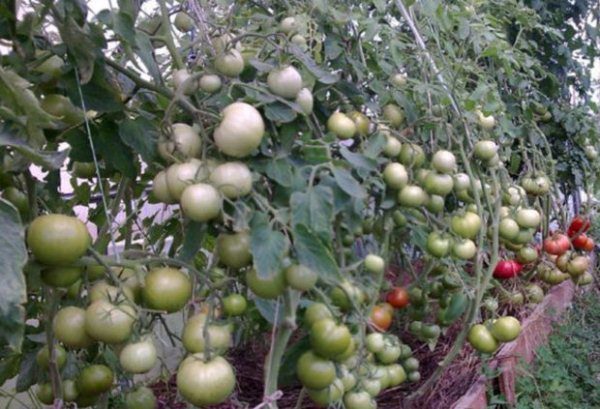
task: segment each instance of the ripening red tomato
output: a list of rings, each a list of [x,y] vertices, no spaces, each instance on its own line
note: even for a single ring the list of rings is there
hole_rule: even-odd
[[[406,307],[409,303],[410,299],[408,291],[403,287],[395,287],[387,294],[386,301],[395,308],[400,309]]]
[[[380,304],[373,307],[370,317],[370,321],[378,330],[382,331],[386,331],[391,326],[392,320],[392,313],[388,307],[384,305],[385,304]]]
[[[551,236],[547,237],[544,241],[543,246],[545,251],[550,254],[557,255],[561,255],[568,251],[570,247],[570,243],[569,238],[565,235],[561,233],[556,233]]]
[[[514,260],[501,260],[496,266],[494,270],[493,275],[495,278],[504,279],[512,278],[518,275],[521,271],[523,267],[521,264]]]
[[[578,234],[584,233],[588,231],[591,226],[589,219],[578,215],[572,220],[567,232],[570,238]]]
[[[593,239],[588,236],[584,233],[582,233],[572,238],[572,242],[573,246],[577,249],[582,250],[589,252],[593,251],[595,244]]]

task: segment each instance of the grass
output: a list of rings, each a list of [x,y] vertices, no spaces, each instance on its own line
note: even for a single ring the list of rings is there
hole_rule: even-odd
[[[598,292],[590,291],[577,300],[564,321],[556,327],[549,339],[549,343],[538,350],[536,359],[531,366],[524,366],[522,375],[518,378],[516,388],[518,396],[517,409],[557,409],[570,408],[577,409],[600,408],[600,305]]]

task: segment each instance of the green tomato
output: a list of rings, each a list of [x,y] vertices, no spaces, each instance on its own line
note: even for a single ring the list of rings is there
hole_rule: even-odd
[[[298,291],[307,291],[313,288],[318,280],[318,276],[316,272],[309,268],[305,266],[296,264],[290,266],[285,269],[285,278],[288,285],[292,288]]]
[[[108,391],[112,388],[114,380],[114,375],[112,370],[105,365],[95,364],[96,365],[91,365],[84,368],[79,375],[76,382],[79,393],[83,396],[95,396]]]
[[[311,351],[306,351],[298,360],[296,368],[298,378],[304,387],[311,389],[323,389],[332,384],[336,376],[335,364],[331,361],[320,357]]]
[[[493,337],[497,340],[501,342],[508,342],[512,341],[517,338],[520,333],[521,329],[521,325],[519,321],[515,318],[511,316],[505,316],[495,320],[492,325],[490,331]]]
[[[122,343],[130,337],[133,329],[133,325],[137,318],[136,310],[130,305],[126,303],[117,305],[103,299],[92,302],[85,312],[85,329],[88,335],[97,340],[109,344],[115,344]]]
[[[486,353],[490,354],[496,351],[498,347],[498,341],[494,338],[490,332],[484,325],[480,324],[476,324],[469,330],[468,335],[468,340],[472,347],[479,352]]]
[[[236,380],[233,369],[229,363],[223,358],[219,356],[215,357],[206,362],[203,354],[194,354],[185,359],[180,365],[177,374],[177,387],[179,392],[185,400],[196,406],[203,406],[219,404],[225,401],[231,394],[235,388]]]
[[[224,313],[229,316],[238,316],[243,315],[247,308],[247,302],[245,297],[239,294],[231,294],[223,298],[223,305]]]
[[[136,374],[146,373],[154,367],[158,361],[156,348],[151,339],[146,339],[139,342],[132,343],[125,346],[121,351],[119,355],[119,359],[121,366],[125,372]]]
[[[37,352],[36,357],[36,362],[38,366],[42,369],[48,369],[50,360],[50,352],[47,344]],[[54,346],[55,360],[58,368],[60,369],[65,365],[67,357],[67,353],[63,347],[57,344]]]
[[[277,272],[271,276],[266,278],[260,277],[255,269],[249,269],[246,274],[246,284],[254,294],[261,298],[268,299],[274,299],[283,294],[286,288],[286,277],[283,271]]]
[[[314,390],[312,389],[307,389],[307,393],[311,400],[315,403],[320,407],[327,407],[331,404],[337,401],[341,400],[344,393],[344,386],[341,380],[336,378],[331,385],[323,389]]]
[[[350,139],[355,135],[357,131],[356,126],[353,120],[345,114],[340,112],[334,112],[329,118],[327,122],[327,129],[341,139]]]
[[[334,358],[347,350],[351,343],[351,335],[349,329],[344,325],[337,325],[334,320],[329,318],[325,318],[316,322],[311,326],[310,333],[310,340],[312,348],[314,352],[326,358]]]
[[[134,390],[129,392],[125,396],[125,405],[126,409],[156,409],[158,406],[158,402],[155,396],[153,390],[145,386],[141,386]]]
[[[81,257],[87,250],[91,243],[91,239],[86,227],[78,218],[57,214],[41,215],[33,220],[29,227],[27,235],[27,243],[35,258],[41,263],[53,266],[62,266],[71,264]]]
[[[252,263],[252,255],[250,251],[250,237],[248,232],[237,232],[239,233],[228,234],[222,233],[217,237],[216,246],[216,253],[218,256],[219,262],[228,267],[235,269],[239,269],[248,266]]]
[[[42,270],[41,275],[42,280],[47,286],[66,288],[70,286],[78,280],[79,280],[82,274],[83,268],[81,267],[72,267],[61,266],[57,267],[52,267]]]
[[[217,354],[221,354],[227,351],[233,342],[230,327],[227,325],[220,325],[212,323],[206,324],[206,315],[201,313],[195,315],[188,320],[183,329],[182,340],[184,346],[189,353],[197,353],[204,352],[206,347],[205,330],[207,331],[211,350]]]
[[[187,303],[190,299],[192,294],[192,285],[188,276],[180,270],[166,267],[152,268],[145,278],[145,282],[142,291],[143,298],[145,303],[149,308],[166,312],[171,313],[181,310]]]
[[[56,338],[66,346],[70,348],[84,348],[90,345],[94,341],[87,333],[85,329],[85,317],[86,311],[80,308],[72,306],[68,306],[59,310],[56,314],[53,321],[53,331]]]
[[[327,306],[325,304],[314,302],[308,306],[304,314],[304,322],[309,328],[315,323],[323,319],[329,318],[333,318],[333,315]]]
[[[354,391],[346,393],[344,397],[344,404],[346,409],[376,409],[377,405],[376,402],[369,393],[363,390],[358,391]]]

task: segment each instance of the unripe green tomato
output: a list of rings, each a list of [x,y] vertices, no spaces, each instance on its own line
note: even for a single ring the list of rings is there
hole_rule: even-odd
[[[401,87],[405,86],[407,82],[407,78],[406,74],[400,73],[396,73],[391,76],[390,81],[393,85],[400,88]]]
[[[307,88],[302,88],[297,94],[295,102],[301,107],[302,111],[306,116],[313,112],[314,100],[312,92]]]
[[[191,31],[194,27],[194,20],[186,13],[182,11],[181,11],[176,14],[174,22],[174,26],[181,32],[186,32]]]
[[[252,255],[250,251],[250,237],[247,231],[237,232],[238,233],[228,234],[222,233],[217,237],[216,246],[216,253],[221,264],[234,269],[239,269],[248,266],[252,263]]]
[[[231,294],[223,298],[223,305],[224,313],[229,316],[240,316],[246,311],[247,307],[247,301],[245,297],[239,294]]]
[[[369,352],[374,353],[382,352],[385,347],[385,342],[383,334],[378,332],[374,332],[367,335],[366,340],[366,347]]]
[[[365,268],[370,272],[376,274],[380,274],[384,272],[385,268],[385,261],[380,256],[372,254],[366,256],[364,262]]]
[[[384,156],[385,155],[389,157],[395,157],[399,155],[401,151],[402,145],[400,141],[399,140],[392,136],[386,136],[386,144],[383,149]]]
[[[294,32],[298,29],[299,25],[299,24],[296,18],[292,16],[288,16],[281,20],[279,27],[282,32],[286,34],[290,34]]]
[[[497,340],[501,342],[510,342],[517,338],[520,333],[521,329],[521,325],[519,321],[515,318],[511,316],[507,316],[495,319],[492,325],[490,331],[493,337]]]
[[[236,49],[231,49],[220,54],[215,58],[214,62],[214,66],[217,71],[221,74],[228,77],[237,77],[243,71],[244,67],[244,62],[243,57],[240,52]]]
[[[327,122],[327,129],[341,139],[350,139],[356,134],[357,130],[354,121],[345,114],[340,112],[334,112],[329,118]]]
[[[29,201],[27,195],[16,188],[12,186],[8,186],[2,193],[2,198],[8,201],[14,205],[22,216],[28,213],[29,207]]]
[[[385,182],[390,188],[395,189],[400,189],[405,186],[408,182],[408,174],[405,167],[401,163],[392,162],[387,164],[383,172],[383,178]]]
[[[349,112],[348,117],[354,121],[358,135],[365,136],[369,134],[370,128],[370,122],[367,116],[362,113],[357,111],[354,111],[350,113]]]
[[[52,387],[50,383],[37,384],[35,391],[35,394],[38,400],[42,403],[46,405],[52,405],[54,402],[54,395],[52,389]]]
[[[288,285],[292,288],[298,291],[307,291],[313,288],[316,283],[318,279],[317,273],[311,269],[303,265],[294,264],[290,266],[285,269],[285,278]]]
[[[50,352],[47,344],[37,352],[36,357],[36,362],[39,367],[44,370],[48,369],[50,360]],[[63,347],[55,343],[54,350],[55,360],[58,368],[61,369],[65,365],[67,357],[67,353]]]
[[[402,145],[400,153],[398,157],[399,162],[406,166],[413,168],[417,168],[423,165],[425,161],[425,154],[422,148],[416,144],[406,143]]]
[[[53,321],[53,328],[54,336],[68,348],[84,348],[90,345],[94,341],[87,333],[85,329],[85,310],[72,306],[68,306],[58,310]]]
[[[125,396],[125,405],[126,409],[156,409],[158,406],[158,402],[155,396],[153,390],[145,386],[141,386],[134,390],[129,392]]]
[[[544,296],[544,292],[542,288],[539,286],[535,284],[529,284],[525,289],[525,295],[528,301],[533,304],[537,304],[543,301]]]
[[[33,220],[29,227],[27,234],[27,243],[35,258],[41,263],[53,266],[61,266],[71,264],[84,254],[91,243],[91,239],[86,227],[78,218],[57,214],[49,214],[40,216]]]
[[[403,110],[398,106],[394,104],[387,104],[383,109],[383,117],[390,125],[390,126],[395,128],[400,127],[403,123],[405,119],[405,115]]]
[[[143,300],[148,307],[155,310],[164,311],[171,313],[181,310],[187,303],[191,297],[192,293],[192,285],[188,275],[177,269],[164,267],[154,268],[146,275],[144,285],[142,291]]]
[[[264,121],[259,111],[252,105],[242,102],[234,102],[223,109],[222,114],[222,119],[219,125],[215,130],[213,134],[213,138],[218,149],[226,155],[238,158],[242,158],[251,154],[255,149],[259,147],[265,132],[265,126]]]
[[[268,86],[271,92],[286,99],[295,99],[302,87],[302,79],[300,73],[292,66],[285,66],[273,70],[268,74],[267,81]]]
[[[411,371],[408,375],[408,380],[411,382],[419,382],[421,378],[421,376],[420,372],[416,371],[412,372]]]
[[[176,91],[182,88],[184,95],[190,95],[197,91],[199,85],[197,79],[191,80],[192,75],[185,69],[174,70],[172,76],[172,83],[173,87]]]
[[[484,115],[481,111],[477,110],[476,113],[478,118],[478,122],[481,127],[485,130],[492,130],[495,126],[496,122],[494,116],[490,115],[488,116]]]
[[[222,82],[219,76],[214,74],[205,74],[199,78],[199,88],[203,91],[211,94],[216,92],[222,87]]]
[[[121,351],[119,355],[119,361],[124,371],[133,374],[141,374],[149,371],[157,364],[157,350],[151,338],[147,339],[144,339],[138,342],[127,344]]]
[[[82,267],[51,267],[42,270],[41,275],[42,280],[46,285],[54,287],[66,288],[70,286],[80,279],[83,269]]]
[[[451,152],[446,150],[438,150],[433,156],[431,162],[432,167],[439,172],[446,174],[455,172],[457,166],[456,159],[455,155]]]
[[[316,390],[312,389],[307,389],[307,393],[310,399],[320,407],[327,407],[331,404],[337,401],[341,400],[344,392],[344,386],[342,382],[338,377],[332,383],[332,384],[325,388]]]
[[[296,371],[298,378],[304,387],[311,389],[323,389],[332,384],[336,376],[335,364],[331,361],[320,357],[310,350],[301,355],[297,362]]]
[[[204,352],[207,344],[205,336],[205,329],[208,333],[208,337],[210,344],[211,351],[217,354],[223,354],[230,348],[233,342],[231,333],[231,329],[228,325],[212,324],[206,324],[206,314],[200,313],[190,318],[184,326],[182,337],[182,342],[186,350],[191,353],[197,353]]]
[[[246,283],[252,292],[261,298],[268,299],[274,299],[283,294],[286,287],[286,278],[284,272],[282,271],[277,272],[268,277],[261,277],[255,269],[250,269],[246,274]]]
[[[414,185],[407,185],[402,188],[398,194],[398,201],[400,205],[410,207],[421,207],[426,203],[427,199],[427,195],[420,186]]]
[[[137,318],[135,309],[125,302],[118,305],[113,304],[106,300],[101,299],[93,302],[86,310],[85,315],[85,327],[86,333],[94,339],[109,344],[118,344],[123,342],[129,338],[133,329],[133,325]]]
[[[484,325],[480,324],[476,324],[469,330],[468,335],[468,340],[472,347],[478,351],[484,353],[492,353],[496,351],[498,347],[498,341],[494,338],[490,332]]]
[[[110,368],[104,365],[95,364],[85,367],[80,373],[77,379],[77,388],[80,394],[84,396],[95,396],[105,392],[111,389],[114,381],[114,373]]]
[[[475,143],[473,154],[476,158],[483,161],[487,161],[490,160],[496,155],[499,148],[495,142],[491,140],[481,140]]]
[[[52,78],[56,78],[60,76],[62,72],[62,68],[64,65],[64,61],[58,55],[52,55],[48,58],[47,58],[40,64],[35,67],[34,70],[35,71],[45,74]],[[36,58],[38,53],[36,50]],[[46,53],[41,53],[42,55]]]
[[[308,306],[304,314],[304,318],[303,320],[306,325],[310,328],[313,324],[322,319],[329,318],[333,318],[332,314],[328,307],[324,304],[316,302],[314,302]]]

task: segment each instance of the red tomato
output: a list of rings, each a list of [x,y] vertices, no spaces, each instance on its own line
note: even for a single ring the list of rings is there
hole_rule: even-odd
[[[589,252],[593,251],[595,244],[593,239],[588,236],[584,233],[582,233],[572,238],[572,242],[573,246],[577,249],[582,250]]]
[[[385,303],[374,306],[371,312],[370,321],[378,330],[382,331],[386,331],[391,325],[392,321],[392,317],[391,308],[387,307]]]
[[[568,251],[570,247],[570,243],[569,238],[565,235],[561,233],[556,233],[551,236],[545,239],[543,245],[545,251],[550,254],[555,255],[561,255]]]
[[[571,222],[567,232],[570,238],[578,234],[587,232],[591,226],[590,220],[582,216],[576,216]]]
[[[493,277],[500,279],[505,279],[512,278],[518,275],[521,271],[523,267],[521,264],[514,260],[501,260],[496,266],[493,273]]]
[[[395,287],[387,294],[386,301],[395,308],[400,309],[406,307],[409,303],[410,299],[408,291],[403,287]]]

